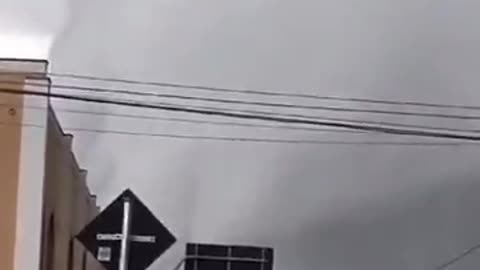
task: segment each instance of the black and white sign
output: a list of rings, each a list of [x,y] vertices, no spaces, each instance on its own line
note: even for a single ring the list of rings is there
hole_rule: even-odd
[[[121,242],[123,238],[122,233],[123,206],[124,198],[128,198],[131,204],[131,221],[129,242],[128,268],[134,270],[144,270],[149,266],[172,245],[176,240],[172,234],[130,190],[126,190],[116,199],[88,225],[80,232],[77,238],[96,259],[108,270],[117,270],[119,265],[120,251]]]

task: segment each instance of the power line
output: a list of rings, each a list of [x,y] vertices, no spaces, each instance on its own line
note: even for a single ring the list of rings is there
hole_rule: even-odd
[[[75,114],[81,114],[124,118],[140,119],[149,120],[156,120],[174,122],[188,123],[193,124],[202,124],[220,126],[232,126],[245,127],[260,128],[277,129],[288,130],[309,131],[320,132],[343,133],[347,133],[364,134],[365,132],[350,130],[319,128],[296,127],[294,126],[268,125],[231,122],[210,121],[181,118],[177,118],[163,117],[140,115],[130,114],[116,113],[102,112],[96,112],[70,109],[60,108],[55,108],[56,111],[58,111]],[[41,107],[26,106],[28,108],[37,109],[41,109]]]
[[[104,116],[121,117],[137,119],[155,120],[175,122],[180,122],[196,124],[201,124],[223,126],[236,126],[243,127],[266,128],[275,129],[296,130],[322,132],[347,133],[365,134],[367,132],[361,131],[338,129],[314,128],[276,125],[251,124],[249,123],[211,121],[182,118],[176,118],[140,115],[134,114],[125,114],[105,112],[96,112],[70,109],[60,108],[55,108],[56,110],[68,113],[85,114]],[[256,113],[278,116],[297,117],[310,119],[347,122],[365,124],[382,125],[398,127],[403,127],[441,131],[469,133],[480,133],[480,129],[459,129],[444,127],[420,125],[407,124],[361,120],[323,117],[311,117],[302,115],[278,114],[260,111],[242,110],[234,110],[211,107],[197,106],[189,106],[189,108],[212,109],[219,109],[231,112]],[[175,106],[179,104],[163,103],[158,104],[163,105]],[[26,107],[34,109],[43,109],[42,107],[26,106]],[[7,104],[0,104],[0,106],[12,106],[11,104]]]
[[[157,81],[147,81],[127,79],[111,78],[97,76],[73,74],[71,73],[55,73],[51,72],[47,74],[55,77],[59,77],[77,79],[96,81],[111,82],[121,83],[135,85],[153,86],[171,88],[180,88],[192,90],[242,94],[250,94],[268,96],[288,97],[295,98],[301,98],[321,100],[327,100],[353,102],[392,105],[401,105],[423,107],[454,109],[480,110],[480,106],[475,106],[452,104],[444,104],[424,102],[410,101],[385,100],[379,99],[357,98],[333,96],[324,96],[312,94],[298,93],[281,92],[266,90],[238,89],[185,84],[159,82]]]
[[[467,144],[463,143],[435,142],[406,142],[384,141],[352,141],[330,140],[292,140],[280,139],[258,138],[232,137],[210,136],[198,136],[158,133],[145,133],[121,131],[105,130],[98,130],[79,128],[66,128],[66,130],[91,132],[98,133],[105,133],[122,135],[139,136],[164,137],[168,138],[185,139],[210,140],[219,141],[255,142],[262,143],[298,144],[328,145],[365,145],[388,146],[451,146],[480,145],[480,144],[472,143]]]
[[[291,117],[297,118],[318,120],[333,121],[339,121],[353,123],[373,125],[380,125],[385,126],[406,128],[421,129],[425,129],[439,131],[457,132],[480,133],[480,129],[464,129],[444,127],[421,125],[409,124],[397,123],[382,121],[359,120],[355,119],[348,119],[332,117],[326,117],[303,115],[299,114],[285,113],[278,113],[262,111],[255,110],[237,109],[231,109],[215,107],[207,106],[194,106],[188,105],[188,108],[196,109],[215,110],[221,109],[219,110],[237,113],[258,114],[274,116]],[[156,102],[155,104],[159,105],[172,106],[179,106],[178,104],[162,102]],[[129,101],[135,102],[135,100],[131,100]],[[40,85],[43,86],[49,86],[47,85]]]
[[[214,116],[218,116],[241,119],[258,120],[294,124],[306,124],[320,126],[325,126],[375,132],[398,135],[453,139],[476,141],[480,141],[480,136],[467,135],[455,133],[436,132],[421,130],[414,130],[386,127],[381,126],[367,125],[339,122],[318,121],[314,120],[278,117],[262,115],[236,113],[214,110],[194,109],[181,106],[170,106],[129,101],[108,99],[102,99],[85,96],[75,96],[53,93],[46,93],[28,90],[20,90],[4,88],[0,88],[0,92],[21,95],[44,96],[44,97],[57,98],[68,100],[73,100],[85,102],[124,106],[143,108],[156,109],[175,112],[180,112],[205,115]]]
[[[188,140],[218,141],[233,142],[247,142],[260,143],[283,144],[295,144],[318,145],[332,145],[355,146],[419,146],[431,147],[446,146],[464,146],[468,145],[473,146],[480,146],[480,143],[450,142],[411,142],[389,141],[356,141],[334,140],[305,140],[283,139],[262,138],[250,137],[211,136],[188,135],[171,133],[160,133],[138,132],[104,129],[98,129],[74,127],[64,127],[64,131],[73,131],[91,133],[104,134],[123,135],[127,136],[154,137]],[[45,125],[33,124],[16,124],[0,122],[0,125],[15,126],[19,125],[24,126],[38,128],[45,128]]]
[[[480,249],[480,244],[478,244],[466,250],[458,255],[452,259],[435,268],[435,270],[444,270],[458,262],[467,256]]]
[[[402,111],[371,109],[361,109],[340,107],[311,105],[304,105],[285,103],[259,102],[255,101],[248,101],[236,99],[208,98],[210,97],[191,96],[172,94],[164,94],[158,93],[133,91],[128,89],[110,88],[90,87],[74,85],[49,84],[16,82],[12,81],[0,81],[1,82],[9,84],[21,84],[33,86],[49,86],[57,89],[82,91],[99,93],[118,94],[122,94],[135,96],[152,97],[174,99],[188,100],[228,104],[245,105],[277,108],[300,109],[316,110],[342,112],[379,114],[386,115],[413,116],[432,118],[441,118],[467,120],[480,120],[480,116],[476,115],[465,115],[438,113],[408,112]]]
[[[195,124],[201,124],[219,126],[231,126],[259,128],[304,131],[320,132],[343,133],[365,134],[365,132],[352,130],[317,128],[300,127],[280,125],[272,125],[256,124],[235,122],[219,121],[213,121],[190,119],[186,118],[166,117],[152,116],[135,114],[113,113],[109,112],[89,111],[73,109],[61,108],[54,107],[55,111],[56,111],[74,114],[78,114],[102,116],[110,117],[127,118],[136,119],[153,120],[184,123]],[[22,106],[25,108],[39,110],[43,110],[45,107],[37,106],[30,106]],[[0,103],[0,106],[19,107],[18,105],[4,103]]]
[[[326,117],[305,115],[301,114],[285,113],[279,113],[263,111],[243,109],[231,109],[218,107],[191,105],[181,105],[172,103],[158,102],[153,103],[157,105],[174,106],[183,106],[187,108],[193,109],[212,110],[220,110],[234,113],[257,114],[271,116],[293,118],[308,119],[312,120],[335,121],[360,124],[388,126],[393,127],[434,130],[437,131],[441,131],[469,133],[480,133],[480,129],[464,129],[444,127],[410,124],[382,121],[378,121],[339,118],[337,117]],[[128,100],[134,102],[136,100]]]
[[[56,108],[56,110],[69,113],[86,114],[105,116],[120,117],[151,120],[157,120],[175,122],[180,122],[196,124],[202,124],[222,126],[237,126],[242,127],[265,128],[275,129],[294,130],[309,131],[322,132],[345,133],[366,134],[366,132],[352,130],[336,129],[317,128],[297,127],[293,126],[271,125],[256,124],[233,122],[210,121],[204,120],[199,120],[183,118],[177,118],[163,117],[116,113],[100,112],[94,112],[61,108]],[[437,127],[418,125],[405,125],[408,127],[412,127],[433,130],[449,131],[471,133],[480,133],[480,129],[457,129],[441,127]],[[402,124],[388,123],[388,125],[396,126]],[[371,122],[377,124],[385,124],[382,122]],[[344,121],[356,121],[350,119],[346,120],[342,119]],[[367,123],[371,123],[369,120]]]

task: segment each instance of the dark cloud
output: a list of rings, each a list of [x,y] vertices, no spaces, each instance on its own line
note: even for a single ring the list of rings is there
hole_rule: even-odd
[[[105,203],[123,188],[129,186],[139,193],[181,240],[266,244],[275,245],[278,269],[429,269],[475,242],[478,224],[474,214],[478,152],[474,149],[458,148],[433,149],[419,148],[281,146],[164,140],[150,138],[76,134],[81,139],[77,149],[88,149],[97,154],[83,155],[83,161],[101,201]],[[478,59],[476,49],[480,42],[480,30],[476,27],[478,4],[474,1],[342,1],[153,1],[131,1],[71,2],[69,23],[56,40],[51,55],[53,71],[116,77],[213,85],[231,87],[246,87],[350,96],[474,104],[478,94]],[[64,115],[65,125],[86,125],[96,127],[133,130],[218,135],[297,137],[321,139],[351,139],[356,137],[324,134],[261,131],[187,126],[178,124],[106,118],[86,119]],[[475,124],[394,117],[379,118],[340,115],[344,117],[428,124],[447,124],[453,127],[467,128]],[[157,267],[171,266],[179,258],[182,248],[180,243]],[[87,108],[168,116],[172,113],[101,107]],[[467,261],[457,269],[471,269]],[[186,93],[177,88],[169,92]],[[114,170],[114,174],[99,173]]]

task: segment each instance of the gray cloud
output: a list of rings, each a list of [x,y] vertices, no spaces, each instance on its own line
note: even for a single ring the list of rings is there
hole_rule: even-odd
[[[474,149],[374,148],[283,146],[179,141],[99,135],[76,134],[82,143],[76,147],[105,155],[84,155],[83,161],[102,202],[106,203],[125,187],[132,187],[183,241],[205,241],[264,244],[275,245],[277,269],[427,269],[474,243],[478,222],[474,214],[478,151]],[[479,4],[474,1],[362,1],[236,1],[142,1],[71,2],[71,16],[68,25],[55,42],[51,55],[53,71],[84,73],[106,76],[236,87],[265,88],[312,93],[472,104],[478,97],[478,59],[476,51],[479,41],[476,11]],[[334,135],[213,128],[101,118],[82,120],[63,115],[66,124],[121,129],[218,135],[299,136],[330,140]],[[474,124],[393,117],[368,117],[373,119],[425,124],[444,124],[464,128]],[[154,270],[173,264],[183,250],[180,243]],[[104,110],[138,112],[164,116],[174,114],[127,109],[98,108]],[[467,260],[459,269],[471,269],[474,262]],[[105,178],[105,171],[115,171],[110,180]],[[349,135],[334,138],[354,138]]]

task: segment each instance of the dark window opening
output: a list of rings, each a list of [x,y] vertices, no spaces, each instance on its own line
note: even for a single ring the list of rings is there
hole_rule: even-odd
[[[86,270],[86,262],[87,256],[85,251],[83,252],[82,263],[82,270]]]
[[[68,259],[68,268],[69,270],[73,270],[73,265],[74,265],[73,261],[73,257],[74,249],[73,240],[70,240],[69,242]]]
[[[44,270],[54,270],[55,240],[55,231],[54,216],[53,213],[50,217],[48,226],[47,237],[46,258],[46,269]]]

